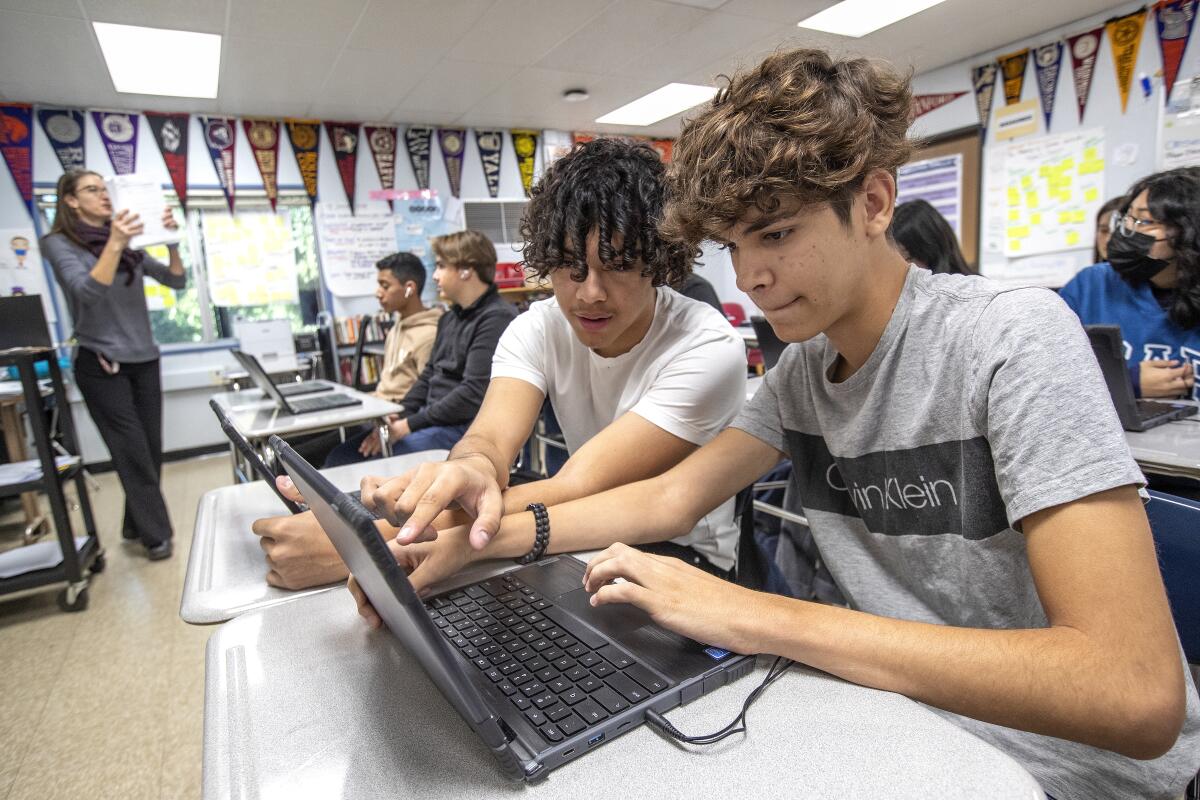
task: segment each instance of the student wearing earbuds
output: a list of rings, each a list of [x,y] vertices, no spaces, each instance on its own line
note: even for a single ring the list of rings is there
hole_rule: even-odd
[[[481,232],[466,230],[434,238],[431,243],[437,264],[433,277],[442,295],[451,303],[450,310],[439,319],[431,357],[415,383],[401,401],[405,411],[388,422],[393,455],[454,447],[478,412],[490,378],[492,358],[501,334],[516,315],[516,309],[500,297],[494,283],[497,258],[494,246]],[[324,461],[325,468],[354,463],[379,456],[381,449],[378,434],[373,430],[355,435],[336,447]]]

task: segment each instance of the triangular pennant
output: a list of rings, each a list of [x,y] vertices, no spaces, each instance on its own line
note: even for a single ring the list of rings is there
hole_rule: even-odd
[[[405,143],[411,166],[419,189],[428,189],[429,185],[431,144],[433,129],[427,126],[411,126],[405,130]]]
[[[22,198],[26,205],[31,217],[35,217],[33,197],[32,166],[32,145],[33,139],[32,106],[28,104],[1,104],[0,109],[0,150]]]
[[[278,190],[277,185],[279,139],[279,124],[278,120],[252,119],[243,119],[244,130],[259,169],[266,195],[273,211],[277,209]]]
[[[1034,53],[1035,74],[1047,131],[1049,132],[1061,66],[1062,54],[1062,42],[1057,41],[1035,48]]]
[[[178,114],[170,113],[144,112],[160,150],[181,206],[186,212],[187,204],[187,170],[189,131],[189,115],[185,113]]]
[[[485,179],[490,197],[494,198],[498,196],[500,180],[502,158],[503,130],[482,130],[476,129],[476,142]]]
[[[318,194],[317,176],[318,172],[320,138],[319,133],[320,125],[319,121],[290,119],[285,121],[290,141],[310,204],[315,208]]]
[[[971,74],[973,89],[982,130],[985,138],[990,118],[997,72],[997,66],[993,63],[988,63],[972,69]]]
[[[85,117],[83,111],[75,109],[38,107],[37,117],[62,167],[64,172],[85,168]]]
[[[375,126],[367,126],[362,129],[375,163],[382,190],[393,190],[395,185],[395,162],[398,127],[389,125]],[[389,206],[394,208],[393,201],[388,199]]]
[[[1020,101],[1027,65],[1029,50],[1027,48],[1010,54],[998,57],[997,61],[1003,75],[1005,100],[1007,105],[1013,105]]]
[[[1155,4],[1157,31],[1162,56],[1165,93],[1165,100],[1169,101],[1173,86],[1178,75],[1180,65],[1192,31],[1195,19],[1197,0],[1160,0]]]
[[[674,139],[653,139],[649,141],[651,145],[657,152],[664,163],[668,164],[672,161],[673,151]],[[959,95],[967,93],[963,92]]]
[[[355,211],[355,195],[356,173],[359,131],[360,124],[356,122],[325,122],[326,131],[332,145],[337,166],[352,215]]]
[[[463,158],[465,153],[466,135],[466,129],[438,129],[438,136],[439,144],[453,197],[460,197]]]
[[[526,197],[530,196],[533,180],[538,137],[538,132],[533,130],[510,130],[517,161],[521,181]]]
[[[204,136],[219,182],[227,200],[227,204],[232,214],[234,210],[235,192],[235,168],[236,120],[232,118],[214,117],[199,117]]]
[[[967,90],[958,92],[914,95],[912,99],[910,113],[910,120],[914,120],[955,100],[967,94]]]
[[[1076,95],[1080,123],[1082,123],[1087,104],[1096,61],[1104,31],[1104,26],[1066,38],[1072,60],[1072,72]]]
[[[115,173],[119,175],[134,173],[136,169],[138,118],[138,114],[93,111],[92,116],[108,154]]]
[[[1105,27],[1112,51],[1117,83],[1121,97],[1122,113],[1126,110],[1129,92],[1131,87],[1147,11],[1143,8],[1130,14],[1107,21]]]

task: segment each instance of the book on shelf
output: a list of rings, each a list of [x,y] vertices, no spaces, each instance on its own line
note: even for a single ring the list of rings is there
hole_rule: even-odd
[[[351,345],[356,344],[361,336],[365,336],[367,342],[381,342],[385,335],[385,324],[390,323],[390,319],[385,315],[372,316],[366,326],[362,326],[361,317],[347,317],[336,320],[334,328],[337,339],[339,345]]]

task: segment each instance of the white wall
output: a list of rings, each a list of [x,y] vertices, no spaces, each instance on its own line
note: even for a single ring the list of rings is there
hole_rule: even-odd
[[[1084,119],[1080,124],[1069,52],[1065,46],[1050,131],[1046,131],[1043,114],[1038,114],[1039,133],[1033,135],[1056,134],[1102,127],[1105,131],[1105,199],[1120,195],[1137,180],[1155,171],[1159,112],[1162,100],[1161,58],[1154,13],[1148,13],[1126,111],[1122,114],[1110,43],[1106,33],[1095,66]],[[1136,10],[1141,3],[1121,3],[1107,11],[1027,39],[1013,42],[963,61],[916,76],[914,83],[914,94],[968,91],[967,95],[916,120],[912,132],[919,136],[933,136],[980,123],[970,79],[970,69],[1010,52],[1047,43],[1101,26],[1106,19]],[[1199,34],[1190,41],[1176,81],[1176,89],[1195,73],[1200,63]],[[986,175],[996,112],[1005,106],[1002,80],[998,79],[984,152],[981,177]],[[1040,99],[1031,56],[1023,87],[1021,100]],[[1116,147],[1130,143],[1137,145],[1137,156],[1131,165],[1119,166],[1114,158]],[[981,269],[985,274],[1008,261],[1003,255],[981,251]],[[1066,251],[1077,269],[1091,264],[1091,243],[1084,249]],[[1138,80],[1144,74],[1152,78],[1155,90],[1149,98],[1144,96]]]

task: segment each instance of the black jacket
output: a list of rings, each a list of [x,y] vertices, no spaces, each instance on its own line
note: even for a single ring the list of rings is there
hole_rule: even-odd
[[[469,424],[477,414],[490,379],[492,359],[500,336],[517,313],[514,307],[499,296],[497,288],[493,285],[467,309],[455,304],[440,318],[431,357],[418,379],[402,401],[405,417],[412,432],[429,427]]]

